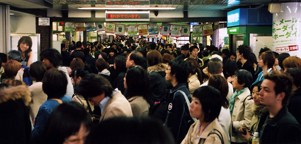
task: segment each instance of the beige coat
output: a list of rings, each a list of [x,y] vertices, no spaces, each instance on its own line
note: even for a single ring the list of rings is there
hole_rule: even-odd
[[[32,101],[32,103],[30,105],[32,111],[31,115],[32,121],[35,118],[38,112],[40,106],[46,101],[48,96],[45,94],[42,88],[42,82],[36,82],[34,83],[30,86],[28,88],[31,93]]]
[[[193,74],[195,75],[191,75],[188,79],[188,86],[190,95],[193,96],[193,92],[198,88],[202,85],[201,84],[197,76],[197,74]]]
[[[232,130],[232,133],[236,133],[238,134],[235,136],[231,136],[231,141],[241,143],[246,142],[248,141],[244,140],[240,133],[238,131],[240,127],[246,127],[249,129],[250,129],[252,116],[253,116],[253,111],[252,109],[254,102],[251,98],[249,89],[248,89],[242,93],[235,98],[234,106],[232,116],[232,120],[233,124],[232,127],[234,128],[234,132]],[[246,97],[249,96],[248,98]]]
[[[146,100],[141,96],[136,96],[132,97],[129,99],[128,100],[131,106],[132,112],[133,112],[133,116],[148,116],[149,112],[149,108],[150,106]]]
[[[226,134],[221,126],[218,122],[216,118],[215,120],[210,123],[205,129],[200,136],[200,139],[196,139],[196,136],[199,131],[200,120],[199,122],[199,120],[194,123],[191,125],[189,130],[183,141],[182,140],[181,144],[192,144],[199,143],[200,140],[200,144],[220,144],[222,143],[221,140],[217,134],[210,134],[210,135],[208,134],[214,130],[212,129],[215,129],[219,131],[221,133],[224,144],[229,144]],[[217,132],[215,131],[215,133],[219,133]]]
[[[114,117],[121,116],[132,117],[133,115],[131,107],[129,102],[128,101],[120,91],[119,91],[112,95],[112,96],[107,103],[101,115],[100,120],[101,121],[102,121],[109,118]]]

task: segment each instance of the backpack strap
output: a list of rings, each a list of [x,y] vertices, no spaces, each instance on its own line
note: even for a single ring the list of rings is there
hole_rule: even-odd
[[[186,93],[181,90],[177,90],[176,92],[180,92],[184,97],[187,105],[188,111],[189,109],[190,101],[189,100],[186,94],[184,94]],[[195,118],[191,118],[195,121],[198,119]]]
[[[224,144],[224,140],[222,135],[220,131],[216,129],[213,129],[207,136],[207,137],[212,134],[216,134],[219,138],[220,139],[222,144]]]
[[[55,98],[53,98],[51,99],[56,101],[60,104],[64,103],[62,101],[62,100]]]

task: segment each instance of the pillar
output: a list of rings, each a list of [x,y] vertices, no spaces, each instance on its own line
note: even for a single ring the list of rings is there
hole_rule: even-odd
[[[10,49],[10,7],[9,5],[1,4],[0,5],[0,52],[3,53],[7,53]]]

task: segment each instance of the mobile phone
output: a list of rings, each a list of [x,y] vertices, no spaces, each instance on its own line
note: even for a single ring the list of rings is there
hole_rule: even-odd
[[[243,130],[242,134],[245,135],[247,134],[246,129],[243,129]]]

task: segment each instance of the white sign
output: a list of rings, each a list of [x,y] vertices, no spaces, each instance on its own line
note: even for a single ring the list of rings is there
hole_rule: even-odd
[[[38,22],[39,20],[39,26],[50,26],[50,18],[39,18]]]

